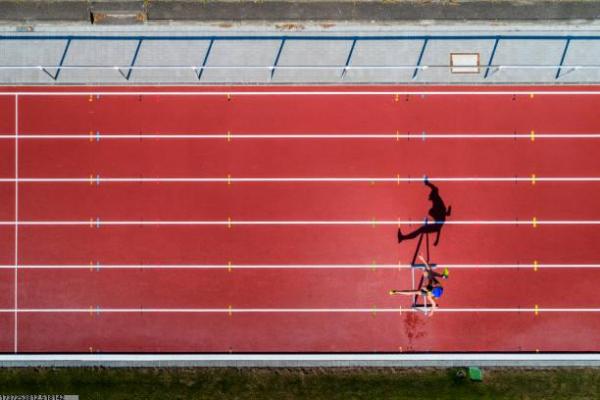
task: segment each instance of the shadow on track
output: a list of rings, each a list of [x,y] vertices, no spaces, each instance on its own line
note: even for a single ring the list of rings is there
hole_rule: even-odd
[[[426,218],[423,225],[417,229],[405,235],[398,228],[398,243],[416,238],[423,234],[430,233],[437,233],[434,243],[434,247],[438,245],[442,228],[446,220],[446,217],[451,215],[451,205],[447,209],[443,200],[439,194],[439,189],[426,178],[423,183],[431,189],[429,196],[429,200],[432,202],[432,206],[429,211],[429,215],[435,220],[429,223]]]

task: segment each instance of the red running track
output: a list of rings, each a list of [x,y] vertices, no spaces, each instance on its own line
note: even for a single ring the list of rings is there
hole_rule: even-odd
[[[600,307],[594,295],[600,269],[580,266],[599,262],[600,226],[575,224],[534,226],[533,221],[599,221],[600,182],[536,182],[528,177],[600,177],[600,138],[573,136],[600,133],[600,87],[501,87],[496,94],[463,94],[489,91],[490,87],[370,87],[325,89],[329,91],[390,92],[386,94],[268,94],[274,91],[319,91],[318,87],[260,87],[160,88],[9,88],[3,90],[49,94],[0,96],[0,197],[0,352],[327,352],[599,351]],[[388,290],[411,288],[411,271],[392,267],[411,263],[415,242],[396,243],[397,226],[379,221],[417,221],[403,230],[414,229],[429,210],[428,190],[418,179],[429,175],[453,210],[450,221],[516,221],[503,225],[445,225],[439,247],[431,247],[432,261],[452,268],[440,309],[432,318],[410,308],[410,299],[389,296]],[[237,182],[235,178],[416,178],[413,182]],[[391,135],[386,138],[238,138],[245,134],[328,134]],[[235,225],[235,221],[375,221],[362,225]],[[227,178],[231,182],[99,182],[97,178]],[[234,221],[231,225],[105,225],[106,221]],[[516,177],[525,178],[517,182],[435,182],[436,177]],[[217,138],[108,138],[103,135],[151,135],[222,135]],[[515,138],[430,138],[436,134],[512,134]],[[40,178],[82,178],[83,182],[39,182]],[[576,90],[599,94],[546,94],[542,92]],[[188,95],[144,94],[150,91],[196,92]],[[172,268],[185,265],[213,265],[216,269]],[[396,95],[391,92],[420,90],[433,93]],[[109,95],[124,90],[135,90],[139,95]],[[87,92],[81,95],[56,95],[56,91]],[[85,225],[59,225],[55,222],[84,221]],[[543,138],[543,134],[573,135],[565,138]],[[14,225],[25,222],[45,221],[47,225]],[[566,268],[545,268],[549,264],[566,264]],[[64,135],[52,139],[27,135]],[[244,269],[248,264],[274,267]],[[89,96],[90,89],[108,93]]]

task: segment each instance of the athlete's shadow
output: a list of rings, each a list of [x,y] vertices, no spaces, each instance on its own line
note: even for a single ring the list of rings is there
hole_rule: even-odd
[[[435,247],[439,242],[441,230],[446,220],[446,217],[451,215],[451,206],[446,208],[445,204],[439,193],[439,189],[425,178],[424,182],[431,190],[429,195],[429,199],[432,203],[432,206],[429,211],[429,215],[432,217],[434,221],[429,221],[426,219],[423,225],[414,231],[407,234],[402,234],[401,229],[398,229],[398,242],[401,243],[403,241],[416,238],[425,233],[437,233],[434,243]]]

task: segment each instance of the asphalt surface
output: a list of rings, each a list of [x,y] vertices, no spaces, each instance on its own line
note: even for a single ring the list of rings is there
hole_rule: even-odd
[[[278,0],[256,1],[205,1],[151,0],[146,2],[134,0],[117,0],[108,2],[23,0],[19,1],[0,0],[0,21],[34,22],[39,21],[75,21],[92,23],[94,13],[103,14],[100,23],[131,23],[126,16],[144,14],[144,18],[138,18],[138,22],[181,21],[383,21],[391,22],[396,21],[441,20],[450,21],[473,20],[506,21],[551,20],[592,20],[600,17],[600,2],[596,1],[486,1],[482,0],[464,1],[339,1],[282,1]]]

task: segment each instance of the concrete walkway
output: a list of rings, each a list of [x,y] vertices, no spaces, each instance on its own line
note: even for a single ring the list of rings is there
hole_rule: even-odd
[[[0,83],[21,84],[141,84],[145,83],[176,84],[235,83],[255,84],[308,83],[338,84],[359,83],[448,84],[497,84],[532,83],[551,84],[574,83],[596,83],[600,81],[600,30],[596,23],[573,25],[522,24],[518,25],[500,24],[494,27],[451,23],[378,25],[341,23],[330,27],[314,24],[292,31],[283,29],[276,24],[219,26],[212,24],[192,24],[103,27],[76,24],[71,26],[37,25],[25,32],[14,26],[0,27]],[[467,54],[479,64],[468,70],[452,68],[457,54]]]

